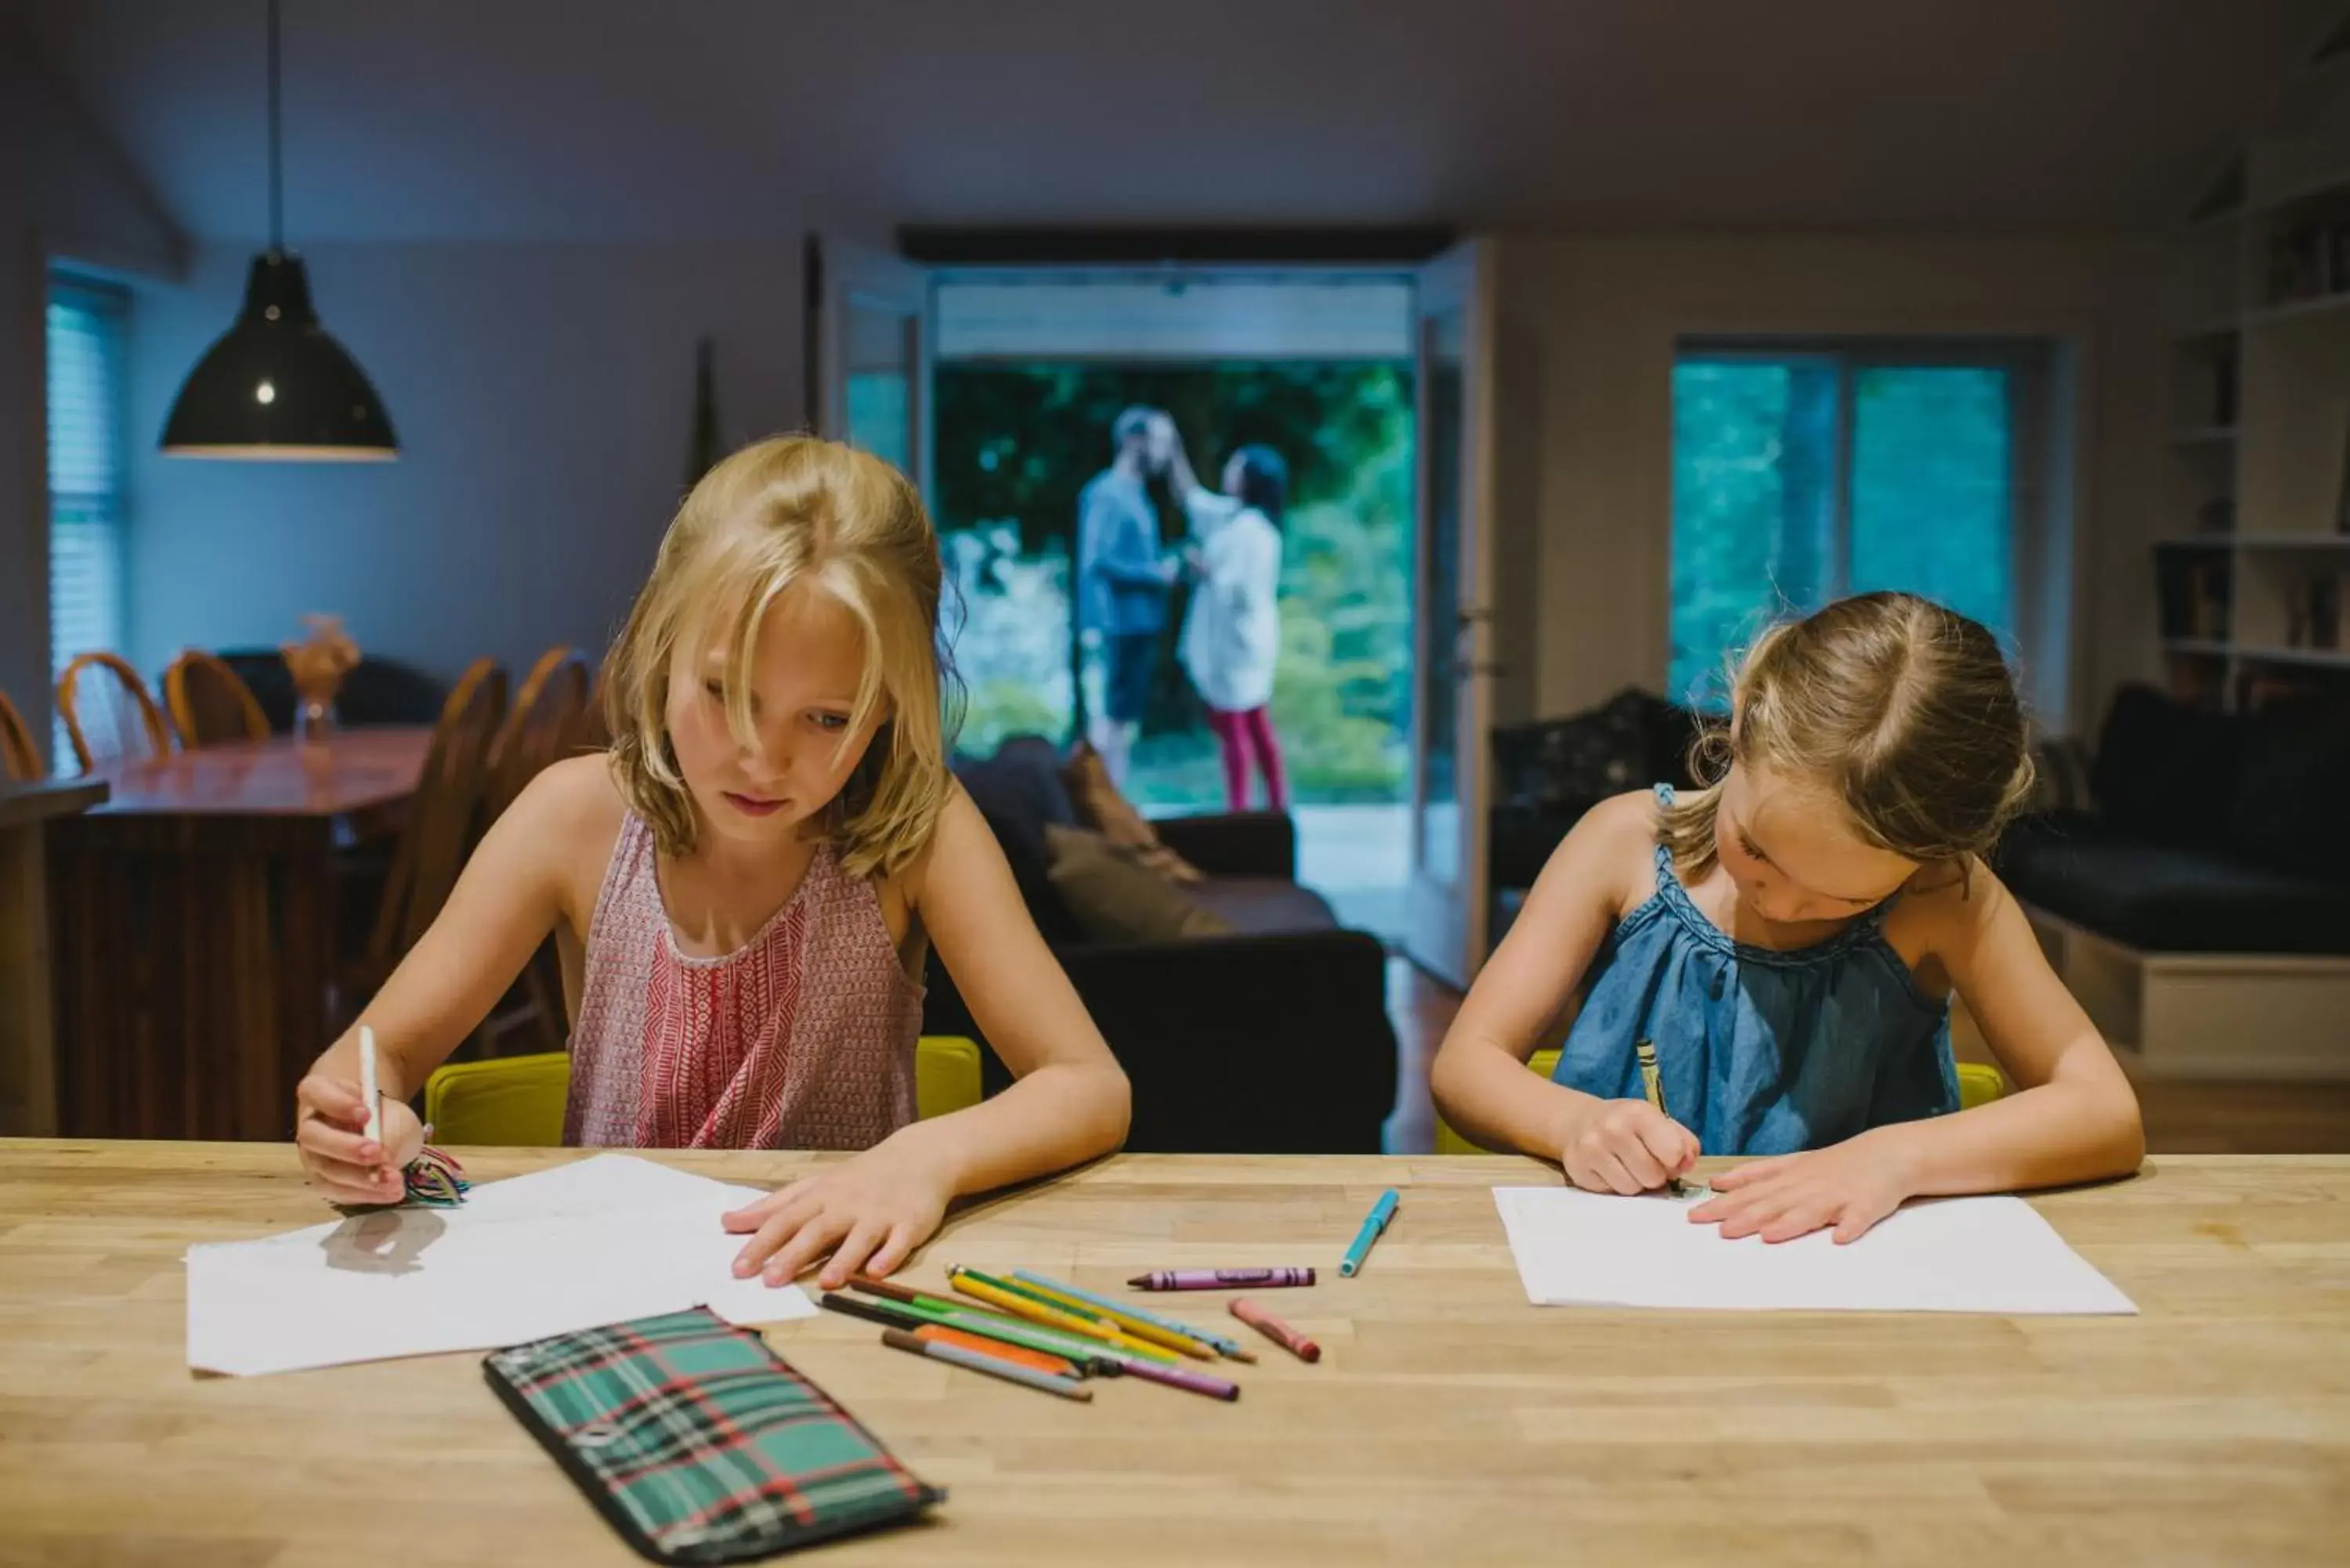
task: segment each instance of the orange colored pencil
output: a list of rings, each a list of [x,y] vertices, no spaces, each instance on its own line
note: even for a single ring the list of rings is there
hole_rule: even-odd
[[[1050,1375],[1076,1377],[1085,1375],[1074,1364],[1064,1358],[934,1324],[911,1330],[915,1337],[946,1344],[978,1354],[987,1355]]]

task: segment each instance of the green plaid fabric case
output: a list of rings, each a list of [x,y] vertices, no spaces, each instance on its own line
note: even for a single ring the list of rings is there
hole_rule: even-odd
[[[770,1349],[757,1333],[725,1324],[704,1307],[556,1336],[494,1353],[484,1363],[492,1386],[637,1551],[660,1563],[724,1563],[755,1558],[916,1515],[946,1495],[912,1476],[858,1422]]]

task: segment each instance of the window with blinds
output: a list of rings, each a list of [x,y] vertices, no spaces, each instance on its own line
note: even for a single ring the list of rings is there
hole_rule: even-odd
[[[50,615],[53,676],[79,652],[122,648],[125,613],[123,541],[127,402],[124,346],[128,293],[76,278],[51,277],[47,314],[47,415],[50,516]],[[71,757],[61,721],[52,737],[52,758]]]

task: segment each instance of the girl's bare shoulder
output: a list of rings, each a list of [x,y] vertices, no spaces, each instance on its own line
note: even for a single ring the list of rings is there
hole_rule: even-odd
[[[1923,955],[1945,954],[1971,940],[2013,897],[1995,873],[1981,857],[1970,857],[1962,863],[1924,869],[1903,892],[1886,921],[1886,931],[1898,948],[1914,949]]]
[[[1633,842],[1645,848],[1654,846],[1659,822],[1659,803],[1651,790],[1636,790],[1607,797],[1587,812],[1583,821],[1590,823],[1613,846]]]
[[[532,781],[515,805],[529,801],[532,817],[544,826],[575,831],[602,826],[616,832],[628,809],[607,753],[592,753],[564,759],[546,767]]]
[[[525,838],[525,851],[533,861],[558,878],[569,895],[584,890],[589,902],[600,883],[628,808],[607,754],[597,753],[565,759],[544,769],[525,788],[500,821]]]
[[[1552,857],[1552,865],[1574,878],[1585,892],[1601,894],[1618,915],[1653,896],[1659,805],[1652,793],[1636,790],[1605,799],[1584,814]]]

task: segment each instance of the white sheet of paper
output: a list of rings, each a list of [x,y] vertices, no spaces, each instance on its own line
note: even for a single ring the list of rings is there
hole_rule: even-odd
[[[1627,1198],[1560,1188],[1499,1188],[1493,1193],[1527,1295],[1537,1305],[1586,1304],[1690,1309],[1934,1311],[2007,1314],[2136,1314],[2135,1304],[2067,1244],[2027,1202],[2009,1196],[1929,1199],[1904,1207],[1854,1243],[1840,1246],[1825,1231],[1777,1245],[1752,1237],[1726,1241],[1714,1226],[1689,1223],[1690,1201],[1659,1194]]]
[[[624,1319],[704,1304],[732,1323],[759,1323],[812,1315],[816,1309],[802,1290],[734,1279],[731,1265],[743,1240],[721,1229],[720,1215],[764,1194],[627,1156],[607,1155],[476,1188],[463,1207],[385,1210],[249,1242],[192,1246],[187,1254],[189,1366],[203,1370],[250,1376],[413,1355],[489,1348]]]
[[[666,1206],[705,1199],[713,1189],[731,1195],[719,1212],[764,1195],[762,1189],[721,1183],[632,1155],[608,1153],[571,1161],[525,1175],[475,1186],[459,1209],[437,1212],[465,1214],[468,1225],[602,1215],[630,1209]],[[314,1244],[342,1228],[346,1221],[332,1220],[244,1244]]]

